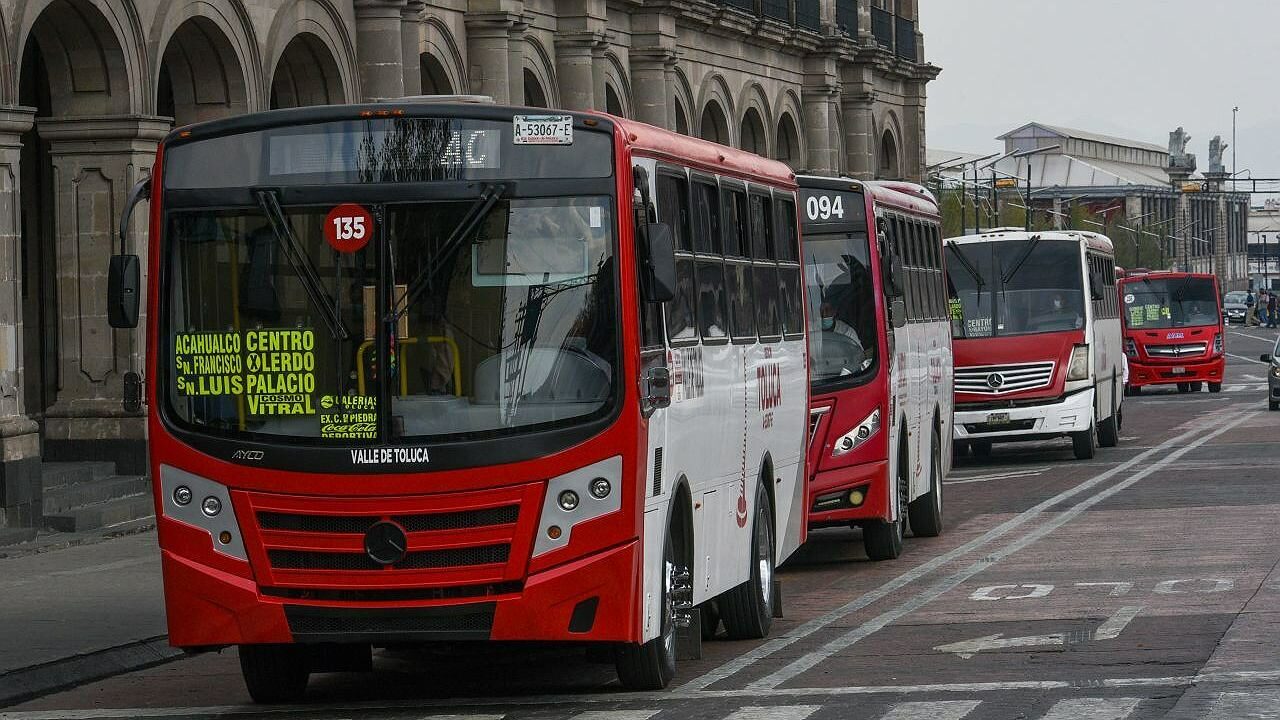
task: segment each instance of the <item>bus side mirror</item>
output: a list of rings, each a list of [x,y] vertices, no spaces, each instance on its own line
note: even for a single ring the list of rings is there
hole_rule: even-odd
[[[644,238],[646,271],[643,275],[643,294],[646,301],[654,303],[661,303],[673,300],[676,295],[676,275],[673,234],[670,226],[664,223],[647,223]]]
[[[126,237],[134,209],[150,192],[152,179],[146,178],[135,184],[131,191],[120,219],[118,235],[121,253],[110,258],[108,282],[108,318],[110,327],[118,329],[136,328],[138,324],[141,284],[140,259],[135,255],[125,254]]]
[[[905,299],[901,294],[891,299],[889,306],[891,317],[891,323],[894,328],[903,328],[907,323],[907,315]]]
[[[905,297],[905,289],[903,285],[903,278],[905,274],[903,263],[900,257],[895,254],[890,262],[887,266],[887,274],[886,283],[889,297],[895,299],[900,299]]]
[[[139,320],[140,274],[140,261],[137,255],[114,255],[110,258],[108,284],[108,318],[110,326],[117,329],[136,328]]]
[[[1259,356],[1259,360],[1263,362],[1270,363],[1273,361],[1273,356],[1270,354],[1263,354]]]
[[[1091,300],[1096,301],[1103,299],[1103,283],[1101,275],[1097,273],[1092,273],[1090,279],[1090,290]]]

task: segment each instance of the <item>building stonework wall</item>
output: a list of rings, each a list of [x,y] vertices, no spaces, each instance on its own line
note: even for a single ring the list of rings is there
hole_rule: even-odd
[[[143,468],[144,417],[121,410],[123,374],[143,371],[143,334],[107,327],[104,296],[107,261],[118,245],[117,222],[133,184],[149,174],[158,140],[173,126],[275,108],[365,101],[426,93],[483,94],[505,103],[614,111],[643,121],[741,146],[784,160],[801,172],[918,180],[923,176],[925,85],[941,71],[925,61],[914,7],[899,19],[897,39],[872,36],[869,0],[858,0],[856,29],[837,28],[835,0],[790,5],[790,17],[779,21],[706,0],[644,3],[597,0],[0,0],[0,525],[39,523],[38,464],[41,460],[104,459],[138,471]],[[146,255],[145,202],[127,232],[125,248]]]

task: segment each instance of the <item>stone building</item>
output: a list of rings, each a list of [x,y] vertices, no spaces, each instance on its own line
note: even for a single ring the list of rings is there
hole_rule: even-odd
[[[144,418],[121,410],[122,374],[143,369],[143,334],[109,329],[105,319],[106,260],[115,248],[114,229],[129,188],[149,172],[157,143],[171,127],[246,112],[314,104],[366,101],[421,94],[484,94],[498,102],[574,109],[597,108],[781,158],[799,169],[856,176],[919,179],[923,172],[925,86],[940,71],[925,62],[915,0],[479,0],[0,0],[0,527],[41,524],[41,462],[86,459],[113,461],[120,472],[143,473]],[[145,224],[139,216],[127,236],[128,251],[146,254]]]

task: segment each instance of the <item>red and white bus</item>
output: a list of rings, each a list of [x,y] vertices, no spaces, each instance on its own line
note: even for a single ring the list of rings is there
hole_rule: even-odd
[[[730,637],[764,637],[778,602],[773,569],[804,541],[804,448],[807,412],[807,360],[794,179],[785,164],[610,116],[443,101],[279,110],[194,126],[170,134],[160,147],[151,184],[146,402],[170,642],[186,649],[238,646],[245,680],[255,701],[282,701],[304,693],[309,672],[369,667],[371,645],[476,640],[579,642],[614,651],[619,677],[627,688],[661,688],[675,673],[677,628],[718,616]],[[136,324],[140,261],[124,254],[113,259],[111,321],[117,326]]]
[[[1126,394],[1140,394],[1143,387],[1154,385],[1176,385],[1179,392],[1199,391],[1206,383],[1210,392],[1220,392],[1225,369],[1225,327],[1217,277],[1211,274],[1164,271],[1131,272],[1118,282],[1124,337],[1124,350],[1129,366],[1128,382],[1125,387]]]
[[[1111,448],[1119,441],[1124,366],[1112,242],[1102,234],[1073,231],[1026,232],[1019,229],[997,229],[986,233],[947,240],[947,273],[955,354],[955,438],[960,452],[972,449],[978,456],[989,454],[993,442],[1071,438],[1076,458],[1093,458],[1097,444]]]
[[[809,499],[810,527],[861,526],[866,554],[875,561],[899,557],[907,525],[916,536],[937,536],[942,531],[942,481],[951,464],[952,410],[952,351],[946,304],[940,222],[937,204],[925,188],[907,183],[859,182],[850,179],[801,176],[800,185],[803,261],[810,307],[811,415]]]

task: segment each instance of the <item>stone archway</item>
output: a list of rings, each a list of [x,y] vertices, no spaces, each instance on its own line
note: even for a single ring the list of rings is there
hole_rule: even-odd
[[[627,115],[621,97],[615,88],[612,83],[606,83],[605,90],[605,111],[610,114],[619,117],[626,117]]]
[[[878,150],[877,179],[894,180],[901,179],[901,166],[898,143],[896,138],[891,130],[887,129],[882,132]]]
[[[778,124],[775,143],[775,158],[787,164],[794,170],[800,169],[803,164],[803,155],[800,144],[800,136],[794,119],[790,113],[783,113]]]
[[[523,82],[524,104],[532,107],[547,108],[548,106],[547,95],[540,82],[531,69],[525,68],[523,71]]]
[[[429,53],[421,53],[420,58],[420,64],[422,91],[424,95],[450,95],[456,92],[443,65],[438,58]]]
[[[158,78],[156,108],[159,115],[173,117],[177,126],[248,112],[248,95],[243,66],[230,41],[214,22],[205,17],[194,17],[183,22],[170,38],[163,54]]]
[[[764,123],[758,111],[753,107],[749,107],[744,114],[741,123],[739,138],[739,145],[741,149],[767,157],[768,152],[766,132]]]
[[[685,107],[679,98],[674,99],[674,115],[675,131],[681,134],[688,135],[690,131],[688,116]]]
[[[286,46],[274,71],[271,87],[270,105],[272,109],[343,103],[345,99],[339,67],[331,52],[319,37],[306,31],[295,36]]]
[[[704,106],[699,125],[699,138],[726,145],[731,145],[731,140],[725,111],[717,101],[711,100]]]

